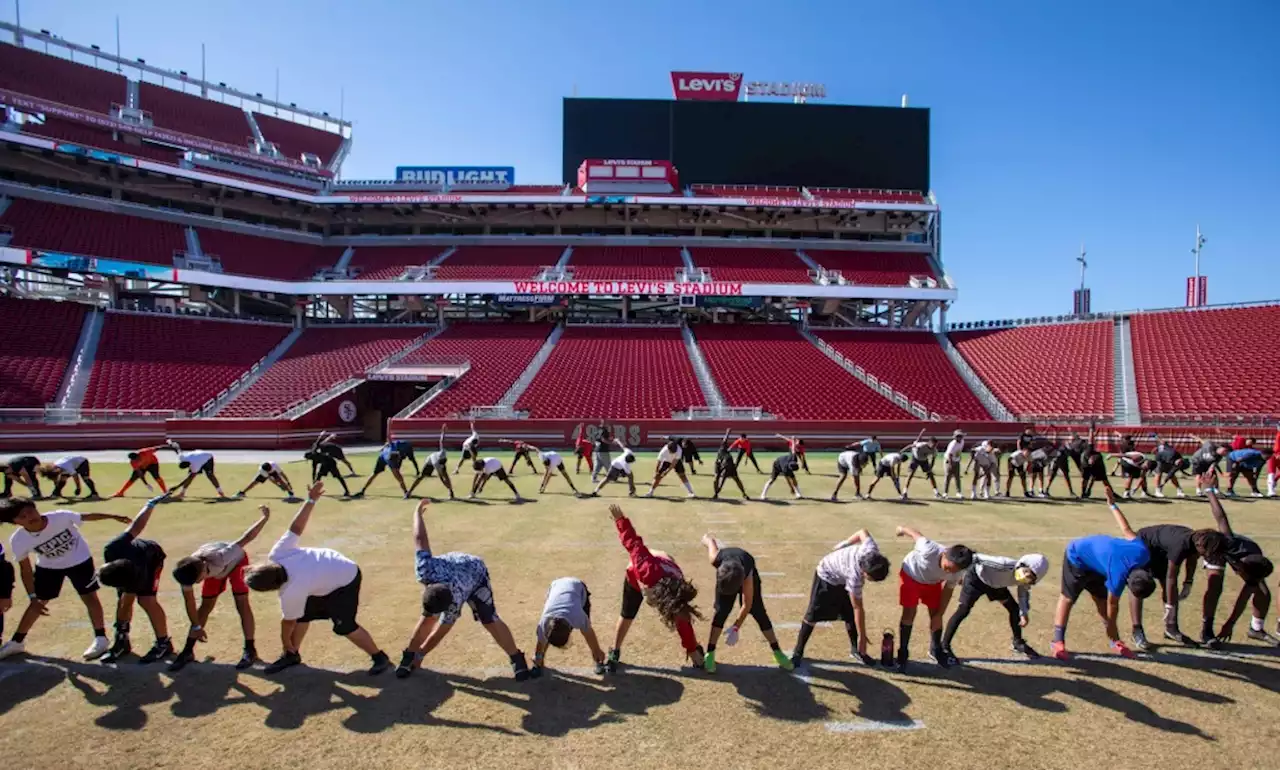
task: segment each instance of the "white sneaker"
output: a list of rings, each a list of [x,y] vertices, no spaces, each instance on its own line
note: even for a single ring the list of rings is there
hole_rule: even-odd
[[[110,648],[110,644],[108,640],[105,636],[97,636],[91,646],[84,651],[83,658],[90,661],[96,660],[100,658],[108,652]]]
[[[691,499],[696,497],[696,493],[691,491],[686,493],[686,498],[687,498]]]
[[[961,500],[964,498],[963,497],[962,493],[958,492],[953,495],[953,499],[957,500]]]
[[[759,498],[759,500],[763,501],[767,499],[765,494],[763,493],[762,493]]]
[[[971,490],[970,495],[970,499],[972,500],[976,500],[977,498],[977,494],[976,492]]]
[[[1162,490],[1157,490],[1151,494],[1152,496],[1158,498],[1164,498],[1165,496]]]
[[[1123,499],[1131,499],[1131,491],[1129,490],[1125,490],[1122,495]]]
[[[802,498],[802,494],[798,492],[794,494],[794,498],[798,500]]]
[[[1185,498],[1186,494],[1181,490],[1176,491],[1176,497],[1179,498]]]
[[[0,659],[7,658],[16,655],[21,654],[25,652],[25,647],[24,643],[11,640],[0,646]]]
[[[939,491],[938,490],[934,490],[934,495],[935,499],[945,499],[944,495]]]

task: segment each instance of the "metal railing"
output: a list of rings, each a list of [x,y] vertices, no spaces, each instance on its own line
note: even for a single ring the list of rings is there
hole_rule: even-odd
[[[1015,422],[1015,416],[993,393],[968,362],[944,333],[939,332],[935,335],[944,351],[961,377],[966,383],[988,412],[995,420],[1003,422]]]
[[[912,400],[907,396],[868,372],[862,367],[849,360],[841,353],[824,341],[805,329],[799,329],[800,333],[808,339],[826,355],[869,387],[904,410],[922,420],[938,422],[943,418],[938,413],[930,411],[925,405]]]
[[[430,388],[399,412],[393,419],[404,419],[410,417],[418,411],[425,407],[429,402],[449,388],[453,383],[457,381],[458,377],[445,377]]]
[[[744,420],[755,421],[776,419],[773,415],[767,413],[760,407],[704,406],[691,406],[687,410],[672,412],[672,419],[681,420],[709,419],[720,420]]]
[[[65,424],[84,423],[129,422],[162,422],[167,419],[184,418],[189,415],[183,410],[124,410],[64,408],[49,406],[42,408],[22,408],[0,409],[0,423],[61,423]]]
[[[498,405],[487,405],[485,406],[472,406],[467,413],[467,416],[477,419],[526,419],[530,416],[528,411],[517,410],[513,407]]]

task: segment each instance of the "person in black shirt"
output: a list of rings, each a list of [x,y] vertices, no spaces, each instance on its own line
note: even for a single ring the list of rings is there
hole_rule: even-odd
[[[733,480],[740,490],[743,499],[750,499],[737,473],[737,466],[732,454],[727,430],[726,432],[715,459],[713,488],[714,492],[713,499],[718,499],[721,491],[729,479]]]
[[[311,462],[312,468],[311,472],[312,484],[326,476],[331,476],[337,480],[342,487],[346,496],[350,498],[351,494],[337,465],[337,460],[330,454],[317,449],[305,453],[304,458]]]
[[[157,542],[140,537],[162,495],[148,501],[127,529],[107,543],[104,549],[104,563],[98,572],[98,579],[104,585],[117,589],[119,593],[115,625],[116,632],[114,644],[102,660],[107,663],[117,661],[131,651],[129,633],[135,599],[147,615],[155,634],[156,643],[138,662],[145,664],[160,661],[173,652],[173,647],[169,636],[165,611],[157,599],[157,594],[166,554]]]
[[[613,443],[613,434],[602,418],[599,424],[598,431],[594,444],[592,475],[591,479],[593,483],[597,481],[599,474],[603,473],[608,474],[611,468],[612,459],[610,454],[610,450]]]
[[[15,576],[14,569],[5,556],[3,544],[0,542],[0,639],[4,635],[4,615],[12,607],[12,592]]]
[[[716,671],[716,645],[735,603],[740,603],[742,608],[732,625],[725,642],[732,647],[736,643],[740,627],[748,615],[753,617],[770,646],[775,663],[788,672],[795,666],[781,649],[764,604],[761,581],[753,555],[740,548],[722,548],[713,535],[707,532],[701,540],[707,551],[709,561],[716,570],[716,593],[715,608],[704,659],[704,668],[709,674]]]
[[[1095,430],[1091,427],[1089,439],[1081,452],[1082,467],[1081,498],[1090,498],[1094,483],[1100,482],[1108,489],[1114,491],[1107,476],[1104,457],[1094,444]]]
[[[330,457],[335,461],[345,464],[351,476],[358,476],[353,467],[346,457],[344,451],[336,442],[337,438],[336,434],[322,431],[311,447],[310,452],[319,452]]]
[[[1052,458],[1049,468],[1048,480],[1044,489],[1046,496],[1052,496],[1050,489],[1057,475],[1061,473],[1071,496],[1076,496],[1072,486],[1069,469],[1071,461],[1074,461],[1078,471],[1083,474],[1083,454],[1089,443],[1076,432],[1072,432],[1067,440],[1062,443]]]
[[[680,444],[683,455],[683,459],[690,473],[697,475],[695,464],[699,465],[703,464],[695,444],[691,438],[684,438]]]
[[[1180,498],[1186,497],[1177,477],[1178,472],[1186,474],[1190,466],[1190,461],[1179,453],[1170,441],[1158,441],[1153,459],[1156,471],[1155,488],[1153,493],[1154,497],[1164,497],[1163,489],[1164,485],[1171,482],[1176,490],[1176,496]]]
[[[788,486],[796,499],[801,499],[802,495],[799,489],[795,474],[799,469],[800,463],[794,454],[788,453],[776,458],[773,464],[770,478],[766,482],[761,492],[760,499],[765,500],[770,487],[779,476],[784,477]]]
[[[8,462],[0,464],[0,473],[4,478],[4,485],[3,492],[0,492],[0,498],[11,497],[13,482],[21,483],[29,488],[33,499],[42,499],[43,495],[40,489],[38,478],[38,470],[42,464],[35,456],[19,456],[11,458]]]
[[[1178,603],[1181,596],[1189,594],[1194,575],[1197,555],[1208,564],[1221,565],[1225,559],[1227,540],[1221,533],[1213,529],[1192,530],[1184,526],[1167,524],[1144,527],[1136,532],[1150,552],[1149,571],[1160,585],[1164,604],[1164,638],[1197,647],[1193,640],[1180,631],[1178,621]],[[1129,602],[1133,626],[1133,636],[1136,648],[1143,651],[1149,650],[1150,646],[1143,627],[1142,618],[1143,600],[1131,593]],[[1179,592],[1177,578],[1185,562],[1186,577]]]
[[[1265,632],[1265,621],[1271,601],[1271,593],[1266,581],[1274,570],[1274,565],[1253,539],[1233,533],[1215,489],[1208,489],[1205,494],[1220,533],[1227,537],[1225,561],[1242,580],[1244,584],[1230,615],[1216,635],[1213,631],[1214,618],[1224,582],[1224,566],[1205,563],[1207,585],[1204,597],[1201,635],[1204,644],[1211,649],[1219,649],[1232,636],[1234,625],[1251,601],[1253,610],[1249,629],[1247,633],[1248,638],[1280,646],[1280,639]],[[1280,634],[1280,620],[1275,633]]]

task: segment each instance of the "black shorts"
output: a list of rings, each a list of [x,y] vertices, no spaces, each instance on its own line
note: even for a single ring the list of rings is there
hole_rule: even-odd
[[[683,475],[685,471],[684,465],[682,460],[677,460],[674,464],[665,460],[659,464],[657,471],[658,474],[662,474],[674,469],[678,475]]]
[[[461,452],[461,458],[464,460],[471,460],[476,458],[476,454],[474,449],[464,446]]]
[[[760,578],[758,572],[753,572],[752,578],[754,590],[753,603],[750,609],[750,614],[756,621],[762,631],[772,630],[772,623],[768,616],[764,603]],[[740,603],[742,599],[741,592],[733,594],[716,595],[714,610],[714,617],[712,623],[714,627],[723,628],[735,605]]]
[[[1015,601],[1009,588],[995,588],[982,581],[975,565],[971,565],[966,571],[963,580],[959,598],[959,604],[971,606],[980,599],[984,597],[991,601],[998,601],[1004,603]]]
[[[341,474],[335,461],[330,458],[326,458],[321,463],[317,464],[316,469],[317,477],[322,477],[328,475],[332,476],[336,478],[341,478]]]
[[[324,454],[337,461],[346,460],[344,451],[340,446],[333,444],[326,443],[320,445],[319,450]]]
[[[154,478],[159,478],[160,472],[160,466],[158,462],[145,466],[132,469],[132,476],[138,479],[142,479],[147,474],[151,474]]]
[[[1192,460],[1191,471],[1195,475],[1201,475],[1206,473],[1217,464],[1216,462],[1199,459]]]
[[[34,591],[38,600],[48,601],[58,598],[64,579],[69,579],[73,588],[82,596],[94,593],[100,590],[93,559],[91,558],[69,568],[61,569],[44,567],[38,564],[34,569]]]
[[[307,599],[303,615],[298,622],[307,623],[319,620],[330,620],[335,634],[345,637],[357,630],[359,626],[356,620],[359,602],[359,597],[362,575],[358,569],[357,575],[351,582],[323,596],[312,596]]]
[[[375,476],[388,468],[398,471],[404,459],[402,455],[397,454],[393,454],[389,461],[380,455],[376,461],[373,473]]]
[[[487,477],[493,477],[503,481],[508,480],[508,475],[505,469],[500,468],[492,472],[484,474]]]
[[[1086,591],[1099,600],[1107,598],[1108,594],[1104,576],[1086,568],[1073,565],[1064,553],[1061,581],[1061,594],[1073,602],[1079,597],[1081,593]]]
[[[1121,461],[1121,467],[1122,475],[1126,478],[1136,479],[1143,477],[1143,467],[1133,465],[1127,462]]]
[[[876,478],[880,478],[893,475],[892,466],[889,465],[879,464],[876,467]]]
[[[1041,473],[1045,470],[1046,464],[1045,460],[1032,460],[1029,467],[1030,472],[1035,473]]]
[[[1177,468],[1177,463],[1172,461],[1157,461],[1156,468],[1158,472],[1163,475],[1170,475],[1174,473]]]
[[[1089,464],[1083,469],[1082,478],[1087,481],[1092,481],[1096,482],[1105,481],[1107,477],[1105,466],[1098,464]]]
[[[922,470],[926,476],[933,476],[933,468],[931,462],[912,458],[910,462],[909,471]]]
[[[622,595],[621,617],[628,620],[634,620],[644,600],[643,593],[637,589],[628,581],[624,579],[624,583]]]
[[[726,479],[730,477],[737,477],[736,466],[731,459],[730,461],[724,463],[718,464],[715,470],[716,475],[723,479]]]
[[[214,473],[215,459],[211,457],[200,469],[190,475],[197,475],[202,474],[211,479]]]
[[[843,585],[829,584],[814,573],[808,607],[803,620],[809,624],[839,620],[852,623],[854,619],[851,597]]]
[[[431,477],[436,470],[434,465],[430,463],[427,463],[421,467],[420,477],[424,478]],[[442,478],[446,473],[442,468],[441,473]]]
[[[790,479],[795,480],[795,472],[789,468],[781,469],[775,466],[772,470],[770,478],[771,483],[781,476]]]
[[[86,459],[81,462],[76,468],[71,471],[72,474],[88,478],[90,474],[90,462]]]
[[[614,482],[621,478],[628,478],[631,474],[612,466],[611,465],[606,477],[606,482]]]
[[[144,568],[139,576],[135,580],[132,585],[118,589],[119,594],[132,594],[138,597],[153,597],[157,595],[165,561],[161,559],[158,563],[148,568]]]
[[[1051,467],[1064,473],[1069,472],[1071,456],[1064,452],[1062,452],[1051,459]]]
[[[283,476],[275,471],[265,472],[260,471],[255,479],[260,483],[262,482],[271,481],[281,485],[284,484]]]
[[[34,475],[39,465],[38,457],[30,456],[21,456],[11,460],[9,464],[10,470],[16,474],[24,470]]]

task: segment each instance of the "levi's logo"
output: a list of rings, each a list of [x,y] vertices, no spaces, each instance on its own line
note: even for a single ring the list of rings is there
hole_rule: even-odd
[[[674,97],[678,100],[704,100],[737,101],[742,83],[742,73],[671,72]]]

